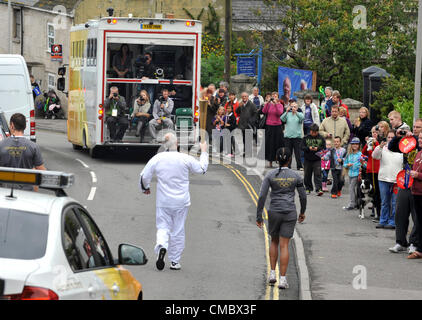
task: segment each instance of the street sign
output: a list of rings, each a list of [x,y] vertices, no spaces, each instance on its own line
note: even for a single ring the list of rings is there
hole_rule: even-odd
[[[237,74],[245,74],[251,77],[257,76],[256,75],[256,58],[254,57],[242,57],[238,56],[237,59]]]
[[[55,44],[51,46],[51,57],[52,61],[62,61],[63,58],[62,53],[62,45],[56,44]]]

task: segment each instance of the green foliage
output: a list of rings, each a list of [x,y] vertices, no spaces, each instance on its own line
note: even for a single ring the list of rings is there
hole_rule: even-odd
[[[278,69],[279,63],[276,61],[268,61],[270,62],[266,63],[263,71],[263,75],[265,75],[262,80],[261,83],[261,95],[263,95],[263,93],[278,91]]]
[[[214,37],[218,37],[220,34],[220,20],[215,10],[215,9],[211,3],[208,4],[208,9],[209,9],[207,14],[208,16],[208,25],[204,27],[205,32],[209,34]]]
[[[405,77],[409,79],[414,79],[414,66],[416,41],[417,1],[409,0],[400,1],[384,0],[367,0],[363,2],[359,0],[263,0],[269,13],[264,16],[262,8],[252,13],[262,18],[262,24],[253,31],[256,44],[262,44],[266,63],[274,62],[281,66],[316,71],[318,79],[316,87],[330,85],[341,92],[342,96],[361,100],[363,91],[362,70],[372,65],[378,65],[397,77]],[[364,5],[367,15],[367,28],[356,28],[356,21],[361,22],[358,15],[364,12],[354,13],[355,6]],[[264,84],[273,81],[273,73],[268,74],[264,73]],[[277,14],[281,9],[285,14]],[[272,18],[266,20],[267,15]],[[284,60],[280,58],[286,56]]]
[[[403,102],[413,100],[414,94],[414,81],[410,80],[406,77],[402,76],[399,78],[392,76],[383,80],[382,86],[379,92],[375,92],[374,95],[375,100],[371,107],[378,111],[382,115],[386,117],[389,112],[395,109],[395,107]],[[413,105],[412,108],[413,111]]]
[[[395,103],[395,107],[394,109],[400,113],[402,118],[402,121],[406,123],[412,128],[413,126],[414,106],[413,100],[403,99],[404,100]]]
[[[201,70],[201,85],[206,86],[210,83],[214,83],[216,84],[223,80],[225,63],[224,40],[220,37],[215,37],[205,32],[202,36],[202,47]],[[230,75],[236,75],[236,58],[235,54],[240,53],[246,53],[251,51],[251,49],[247,47],[246,43],[243,38],[234,36],[231,43],[231,66]]]
[[[207,84],[213,83],[217,85],[224,77],[224,71],[225,59],[224,55],[219,55],[215,53],[209,53],[206,59],[202,58],[201,73],[201,85],[204,87],[209,85]]]
[[[193,15],[188,9],[184,8],[183,9],[190,19],[195,20],[201,20],[202,16],[204,12],[205,8],[202,8],[200,12],[197,17],[194,17]]]

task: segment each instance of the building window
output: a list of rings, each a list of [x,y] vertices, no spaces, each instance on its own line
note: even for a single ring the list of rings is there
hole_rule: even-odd
[[[13,9],[13,38],[16,40],[20,40],[21,38],[21,23],[22,25],[21,16],[21,9]]]
[[[55,33],[54,24],[48,23],[47,26],[47,43],[48,49],[47,47],[48,52],[51,52],[51,46],[55,44]]]
[[[55,74],[48,73],[48,80],[47,78],[48,88],[49,90],[52,89],[54,90],[55,88]]]

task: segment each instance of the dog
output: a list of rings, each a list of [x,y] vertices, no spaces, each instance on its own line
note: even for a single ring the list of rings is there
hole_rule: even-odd
[[[372,203],[372,214],[374,214],[374,191],[375,191],[372,186],[370,179],[370,175],[366,174],[366,170],[364,168],[361,172],[360,179],[360,183],[358,183],[357,190],[357,203],[359,211],[359,215],[357,216],[361,219],[365,218],[364,210],[367,205],[371,203]]]

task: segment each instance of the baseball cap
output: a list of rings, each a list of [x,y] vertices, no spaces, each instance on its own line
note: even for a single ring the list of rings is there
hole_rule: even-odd
[[[351,141],[350,144],[360,144],[360,139],[358,137],[354,137]]]

